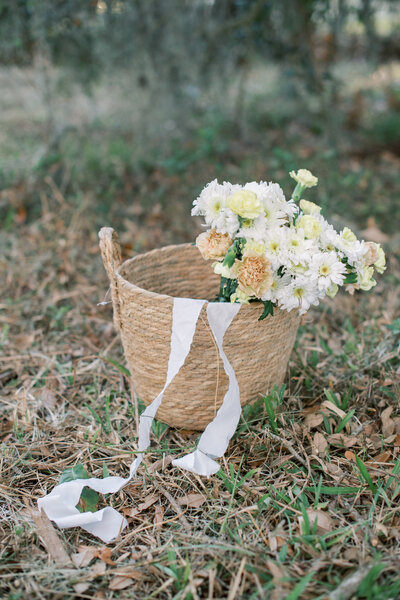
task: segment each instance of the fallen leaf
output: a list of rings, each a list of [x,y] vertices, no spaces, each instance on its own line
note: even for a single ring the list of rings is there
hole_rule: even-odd
[[[108,547],[104,547],[99,549],[98,549],[96,553],[96,557],[97,557],[101,560],[107,564],[114,566],[117,563],[111,559],[112,549]]]
[[[124,589],[132,585],[133,584],[133,580],[128,577],[120,576],[114,576],[109,585],[109,589],[115,591]]]
[[[100,561],[96,562],[88,574],[88,579],[93,579],[100,576],[104,575],[106,571],[106,565],[104,562]]]
[[[334,527],[334,523],[332,519],[329,514],[321,510],[307,509],[306,511],[309,521],[311,529],[313,528],[315,521],[317,521],[317,533],[322,534],[332,531]],[[300,515],[299,520],[299,524],[301,531],[304,521],[304,517]]]
[[[313,440],[313,444],[315,447],[317,454],[321,454],[324,455],[325,451],[328,446],[328,442],[324,436],[324,435],[318,432],[315,432]]]
[[[87,546],[81,546],[78,548],[79,552],[71,555],[71,559],[74,565],[78,568],[84,567],[88,565],[97,555],[97,550],[95,547]]]
[[[324,400],[326,401],[323,401],[321,407],[326,408],[331,412],[335,413],[337,415],[342,419],[346,416],[346,413],[332,402],[328,400]]]
[[[271,560],[266,560],[266,565],[272,575],[274,583],[284,578],[285,574],[284,570]]]
[[[347,450],[345,453],[345,458],[350,461],[352,462],[356,462],[355,455],[352,451]]]
[[[43,511],[39,512],[35,510],[31,509],[29,513],[33,520],[37,528],[39,536],[43,543],[47,551],[56,564],[60,566],[64,566],[71,565],[71,560],[66,551],[58,535],[51,522]]]
[[[164,514],[164,509],[162,505],[157,505],[155,508],[155,514],[154,523],[157,528],[161,528],[162,526]]]
[[[86,582],[81,582],[83,583],[78,583],[72,586],[77,594],[82,594],[86,591],[87,591],[90,586],[90,584]]]
[[[147,496],[145,500],[135,508],[131,508],[125,509],[123,511],[124,516],[129,517],[134,517],[146,510],[155,503],[156,503],[159,498],[159,496],[155,494],[149,494],[151,495]]]
[[[386,463],[390,461],[392,457],[392,455],[390,451],[387,450],[382,452],[373,458],[372,460],[367,462],[366,464],[381,463]]]
[[[395,429],[395,422],[390,417],[390,416],[393,411],[393,407],[389,406],[383,411],[381,415],[382,429],[382,433],[385,438],[390,436],[394,433]]]
[[[332,434],[328,436],[328,443],[334,446],[349,448],[359,443],[359,441],[356,437],[352,436],[348,436],[341,433],[335,433],[337,434]]]
[[[308,429],[311,429],[319,426],[323,421],[323,415],[319,413],[311,413],[306,416],[304,421],[305,425]]]
[[[187,506],[193,508],[198,508],[206,502],[206,498],[202,494],[198,493],[193,493],[191,494],[187,494],[183,496],[175,499],[177,503],[182,506]]]

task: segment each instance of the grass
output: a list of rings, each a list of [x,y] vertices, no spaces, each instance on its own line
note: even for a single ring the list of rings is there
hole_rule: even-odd
[[[2,193],[3,228],[1,234],[0,354],[1,435],[0,576],[1,598],[14,599],[124,598],[193,600],[207,598],[293,600],[298,599],[387,599],[399,597],[400,521],[398,507],[400,491],[399,297],[400,268],[393,198],[398,190],[396,155],[382,150],[375,155],[360,154],[358,149],[332,152],[307,130],[301,139],[281,136],[280,120],[268,143],[255,135],[250,142],[220,143],[226,132],[218,126],[200,131],[191,143],[166,157],[151,155],[146,163],[130,162],[127,139],[107,139],[109,132],[92,130],[86,140],[66,136],[59,155],[39,166],[32,183],[23,178],[6,185]],[[322,179],[312,198],[325,206],[328,213],[365,230],[369,215],[387,235],[388,269],[373,293],[353,296],[342,294],[310,312],[301,324],[284,386],[247,407],[217,475],[207,480],[171,467],[171,459],[194,446],[197,436],[155,423],[152,430],[153,442],[138,476],[124,490],[110,498],[87,497],[86,503],[114,506],[128,517],[129,525],[119,540],[107,547],[81,530],[54,530],[68,560],[62,564],[50,554],[30,511],[38,498],[52,489],[67,469],[95,476],[126,474],[136,448],[135,412],[120,341],[113,328],[110,304],[103,305],[107,283],[98,252],[97,228],[108,223],[120,230],[124,257],[167,243],[193,240],[198,224],[188,218],[190,203],[202,184],[216,176],[239,180],[266,178],[285,180],[287,169],[309,166]],[[77,162],[76,147],[85,149]]]

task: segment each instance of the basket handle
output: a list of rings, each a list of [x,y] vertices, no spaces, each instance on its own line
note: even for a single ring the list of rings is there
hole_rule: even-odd
[[[100,240],[99,245],[104,266],[110,282],[111,291],[114,314],[114,322],[118,330],[121,328],[121,322],[120,301],[118,289],[117,270],[121,263],[121,251],[118,236],[112,227],[102,227],[98,235]]]

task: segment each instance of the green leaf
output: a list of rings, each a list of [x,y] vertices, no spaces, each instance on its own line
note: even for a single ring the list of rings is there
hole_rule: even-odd
[[[355,495],[364,488],[357,487],[338,487],[322,486],[319,488],[320,494],[331,495],[346,495],[348,494]],[[311,492],[315,492],[316,488],[314,487],[305,487],[305,491]]]
[[[374,484],[370,475],[365,465],[361,459],[356,455],[355,454],[355,459],[361,475],[368,485],[373,493],[375,494],[377,489],[375,484]]]
[[[224,259],[223,264],[224,265],[228,266],[229,268],[232,267],[235,261],[236,255],[236,250],[231,247],[228,251]]]
[[[84,487],[81,494],[79,502],[77,507],[80,512],[95,512],[97,509],[97,505],[99,501],[99,494],[95,491],[88,487]]]
[[[347,284],[352,284],[356,283],[358,278],[356,273],[354,272],[350,272],[352,273],[348,273],[344,280],[344,283]]]
[[[263,302],[264,306],[264,308],[263,312],[259,318],[258,320],[260,321],[263,320],[269,315],[273,316],[273,314],[274,304],[269,300]]]
[[[302,578],[293,589],[285,598],[285,600],[298,600],[302,595],[308,584],[312,579],[314,576],[314,572],[310,572]]]
[[[389,329],[395,334],[399,334],[400,332],[400,318],[396,318],[391,324],[385,326]]]
[[[110,358],[102,357],[104,361],[105,361],[115,366],[121,373],[127,377],[130,377],[131,375],[130,371],[125,367],[120,364],[115,360]]]
[[[350,419],[354,416],[355,412],[355,409],[352,409],[340,422],[336,430],[336,433],[340,433],[346,426]]]
[[[76,507],[81,512],[95,512],[100,497],[98,493],[86,486],[85,486],[82,491],[79,502]],[[89,479],[89,476],[86,470],[82,464],[78,464],[73,467],[64,471],[61,476],[59,484],[75,480],[84,479]]]
[[[82,464],[78,464],[73,467],[65,470],[62,474],[60,478],[60,484],[62,483],[80,479],[88,479],[89,476],[86,470]]]

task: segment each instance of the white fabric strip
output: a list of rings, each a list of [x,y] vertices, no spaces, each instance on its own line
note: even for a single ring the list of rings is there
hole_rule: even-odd
[[[241,411],[240,392],[235,372],[228,360],[223,349],[223,340],[225,332],[240,309],[241,304],[208,303],[207,308],[207,317],[219,351],[224,367],[229,379],[229,386],[224,398],[223,402],[214,419],[206,428],[201,436],[196,450],[182,458],[172,461],[173,465],[183,468],[199,475],[208,476],[215,474],[221,467],[213,458],[221,457],[225,452],[239,422]]]
[[[53,521],[61,528],[79,526],[88,532],[98,537],[107,543],[116,538],[127,525],[126,519],[112,507],[107,507],[95,512],[86,512],[80,513],[76,507],[79,501],[82,490],[86,486],[102,494],[113,493],[117,492],[129,482],[135,474],[142,460],[144,452],[150,444],[150,432],[153,419],[161,403],[164,392],[183,365],[190,350],[198,318],[201,310],[206,301],[193,299],[175,298],[173,308],[173,317],[171,339],[171,345],[166,382],[162,391],[140,416],[138,448],[141,452],[131,465],[129,478],[110,476],[103,479],[95,478],[81,479],[63,483],[58,485],[46,496],[38,500],[38,509],[43,509],[49,519]]]
[[[131,464],[129,478],[110,476],[103,479],[93,478],[76,480],[59,484],[46,496],[38,500],[38,506],[61,528],[79,526],[107,543],[115,539],[127,525],[125,518],[112,507],[107,507],[93,513],[89,512],[80,513],[76,507],[79,501],[82,490],[86,486],[102,494],[115,493],[125,486],[134,476],[143,458],[143,452],[150,446],[150,434],[152,422],[161,403],[165,391],[184,363],[190,350],[200,312],[206,300],[174,298],[170,354],[166,381],[163,389],[160,393],[141,415],[139,425],[138,456]],[[220,466],[212,459],[223,455],[236,428],[241,413],[239,387],[234,371],[223,350],[223,339],[226,331],[240,308],[240,304],[207,303],[207,317],[229,380],[229,387],[222,404],[215,418],[206,428],[195,451],[179,459],[173,461],[174,465],[188,470],[200,475],[210,476],[218,471]]]

